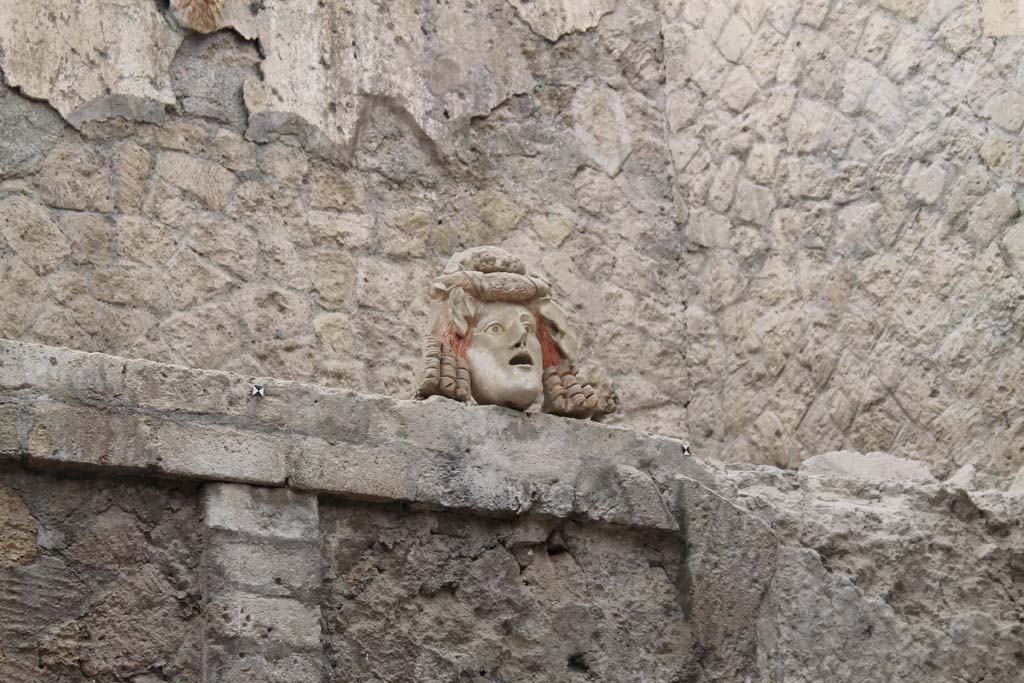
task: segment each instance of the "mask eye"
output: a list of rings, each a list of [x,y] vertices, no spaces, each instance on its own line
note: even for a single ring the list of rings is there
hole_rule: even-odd
[[[531,323],[526,323],[525,322],[524,327],[527,333],[532,334],[535,332],[535,328],[533,324]]]
[[[499,334],[503,332],[504,328],[502,324],[497,322],[493,322],[488,325],[484,328],[484,332],[490,334]]]

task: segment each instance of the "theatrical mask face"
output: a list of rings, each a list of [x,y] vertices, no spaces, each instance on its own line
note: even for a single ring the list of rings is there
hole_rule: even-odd
[[[526,306],[508,303],[488,302],[479,307],[468,342],[467,353],[473,398],[480,404],[494,404],[524,410],[536,400],[542,390],[542,353],[537,334],[535,317]]]

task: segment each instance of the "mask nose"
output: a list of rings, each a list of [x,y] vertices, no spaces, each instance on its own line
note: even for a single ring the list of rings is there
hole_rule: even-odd
[[[515,343],[512,347],[517,349],[526,347],[528,332],[524,325],[520,324],[519,329],[521,333],[519,337]]]

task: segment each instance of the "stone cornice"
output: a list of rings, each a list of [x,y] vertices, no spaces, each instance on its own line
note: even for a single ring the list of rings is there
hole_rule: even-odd
[[[469,406],[445,399],[400,400],[269,378],[255,378],[0,339],[0,457],[20,459],[39,468],[93,468],[145,476],[250,483],[366,500],[400,502],[427,508],[466,511],[489,516],[537,515],[588,520],[649,529],[677,530],[679,524],[669,502],[680,477],[710,492],[714,485],[710,472],[698,461],[684,454],[682,442],[591,422],[491,407]],[[253,384],[264,387],[264,396],[252,396]]]

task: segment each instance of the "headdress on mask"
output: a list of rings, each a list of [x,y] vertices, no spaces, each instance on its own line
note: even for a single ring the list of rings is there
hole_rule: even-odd
[[[537,322],[536,333],[541,346],[543,369],[543,412],[581,418],[595,418],[614,412],[617,407],[617,398],[606,380],[592,381],[578,366],[579,342],[568,322],[566,313],[553,297],[551,285],[542,278],[528,275],[523,261],[498,247],[476,247],[454,254],[442,274],[430,284],[431,310],[429,330],[425,344],[423,369],[417,395],[421,398],[437,394],[467,403],[473,399],[471,375],[466,349],[474,330],[474,321],[482,302],[499,302],[523,305],[532,312]]]

